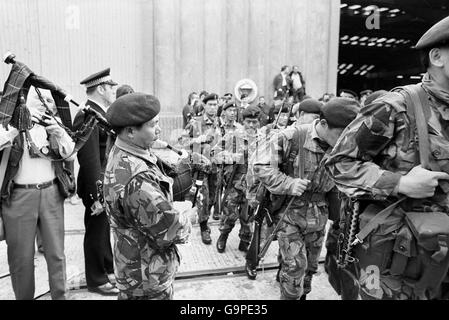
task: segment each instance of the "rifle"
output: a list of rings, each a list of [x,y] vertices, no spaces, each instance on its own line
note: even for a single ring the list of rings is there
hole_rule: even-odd
[[[217,184],[215,197],[214,201],[215,205],[214,210],[214,218],[218,219],[219,215],[221,215],[222,209],[222,195],[224,176],[224,172],[225,164],[221,162],[220,166]],[[224,138],[225,134],[225,131],[222,125],[221,127],[221,131],[222,137],[221,139],[222,149],[224,152],[226,142]]]
[[[284,216],[285,216],[294,200],[295,200],[296,196],[292,196],[286,208],[283,213],[282,213],[278,222],[275,227],[271,233],[268,237],[258,256],[258,260],[261,260],[265,255],[268,250],[271,243],[279,230],[282,224]]]
[[[268,250],[268,249],[281,226],[285,215],[288,211],[293,202],[297,198],[296,196],[292,196],[286,208],[283,213],[282,213],[278,222],[266,241],[258,256],[258,260],[262,259]],[[305,141],[305,132],[296,131],[298,134],[298,143],[297,145],[299,158],[298,156],[299,177],[303,179],[304,177],[305,163],[305,157],[304,150],[303,146]],[[315,172],[310,180],[313,181]],[[292,149],[290,152],[294,152]]]
[[[253,234],[249,248],[246,257],[247,264],[252,268],[256,268],[259,263],[260,237],[263,222],[266,216],[271,220],[271,217],[266,207],[269,197],[269,193],[267,189],[260,184],[256,193],[257,195],[262,189],[263,195],[260,202],[257,207],[254,211],[254,221],[255,225]]]

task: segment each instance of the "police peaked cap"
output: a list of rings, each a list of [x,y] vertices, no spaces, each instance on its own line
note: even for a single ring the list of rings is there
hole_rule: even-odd
[[[218,94],[214,93],[210,93],[212,94],[209,94],[205,97],[203,98],[203,102],[205,105],[208,101],[213,100],[217,100],[219,99]]]
[[[114,81],[113,81],[110,75],[110,68],[105,69],[89,76],[80,82],[80,84],[86,86],[84,87],[89,88],[103,84],[117,85],[118,84]]]
[[[444,44],[449,45],[449,16],[440,21],[434,25],[421,37],[417,43],[414,48],[419,50],[429,48],[437,47]]]
[[[243,119],[250,118],[258,118],[260,114],[260,110],[258,107],[252,106],[248,106],[250,107],[245,108],[242,114]]]
[[[131,126],[137,126],[142,124],[151,120],[159,114],[161,108],[159,100],[155,97],[151,95],[142,93],[130,93],[125,95],[124,95],[113,102],[106,113],[106,118],[112,127],[121,128]]]
[[[327,122],[330,126],[340,128],[344,128],[352,122],[356,117],[360,109],[360,106],[358,102],[354,100],[346,98],[335,98],[324,104],[322,108],[321,107],[321,112]]]

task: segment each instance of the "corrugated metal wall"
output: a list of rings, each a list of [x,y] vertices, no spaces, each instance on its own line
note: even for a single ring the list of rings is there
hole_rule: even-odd
[[[331,0],[96,0],[0,0],[0,53],[11,50],[34,71],[52,80],[70,92],[80,101],[84,100],[84,93],[79,81],[88,75],[110,66],[112,75],[118,83],[127,83],[138,90],[155,94],[162,102],[164,116],[179,115],[189,92],[204,90],[220,93],[233,92],[236,82],[243,78],[252,78],[258,86],[260,94],[271,96],[272,81],[282,65],[299,65],[305,75],[309,93],[316,97],[327,91],[335,91],[338,49],[339,11],[340,1]],[[0,64],[0,82],[4,81],[9,71],[9,66]]]

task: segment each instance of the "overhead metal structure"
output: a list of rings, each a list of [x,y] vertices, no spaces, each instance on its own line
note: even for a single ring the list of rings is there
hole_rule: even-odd
[[[418,52],[412,48],[424,32],[441,19],[449,15],[449,2],[445,0],[341,0],[341,7],[338,79],[338,89],[344,88],[359,92],[365,89],[370,89],[374,90],[383,89],[389,90],[395,86],[419,82],[424,71],[420,63]]]

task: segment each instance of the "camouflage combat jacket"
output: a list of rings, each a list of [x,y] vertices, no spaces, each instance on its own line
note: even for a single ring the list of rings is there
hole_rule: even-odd
[[[248,170],[248,161],[250,155],[254,154],[262,135],[258,131],[253,135],[248,134],[241,125],[237,130],[226,133],[219,141],[213,149],[214,157],[218,158],[227,154],[229,157],[219,160],[218,163],[224,163],[224,178],[227,184],[235,167],[236,172],[232,182],[235,188],[242,191],[246,191],[247,187],[246,177]],[[229,156],[233,156],[233,161]]]
[[[396,188],[402,175],[407,174],[416,164],[418,146],[415,133],[411,131],[410,120],[407,114],[407,109],[405,91],[389,92],[361,110],[361,115],[348,126],[341,136],[327,161],[326,166],[336,183],[340,191],[344,193],[349,197],[357,197],[384,201],[397,199]],[[431,115],[428,121],[431,159],[441,167],[441,171],[449,173],[449,135],[448,124],[449,116],[447,112],[449,105],[437,99],[431,91],[425,87],[431,111]],[[436,207],[431,210],[448,212],[448,196],[439,187],[431,201]],[[419,209],[424,201],[416,199],[413,204],[414,208]]]
[[[156,298],[170,287],[180,262],[180,258],[176,247],[176,243],[183,243],[187,240],[191,228],[190,221],[186,215],[175,210],[172,205],[172,179],[166,176],[156,164],[157,158],[148,151],[132,146],[117,138],[109,156],[104,179],[104,195],[106,210],[114,237],[114,266],[118,289],[128,294]]]
[[[327,220],[328,210],[325,195],[334,187],[334,183],[330,178],[324,167],[324,163],[330,148],[327,144],[321,141],[316,130],[317,119],[311,124],[302,125],[302,130],[306,130],[306,134],[303,147],[305,160],[304,167],[304,178],[311,181],[303,195],[295,198],[284,220],[289,223],[298,225],[306,232],[314,232],[323,228]],[[254,174],[268,190],[271,193],[275,195],[293,195],[292,191],[294,179],[299,177],[299,151],[296,156],[293,163],[294,172],[293,177],[281,172],[280,165],[286,162],[288,158],[288,151],[291,146],[292,140],[297,129],[294,127],[289,127],[273,136],[269,143],[262,146],[257,152],[257,156],[254,163]],[[286,203],[282,206],[285,207]]]
[[[218,120],[217,118],[211,120],[205,113],[201,116],[197,117],[187,125],[183,132],[181,136],[178,140],[181,146],[182,146],[186,149],[203,155],[210,159],[210,153],[212,148],[216,143],[221,133],[220,130]],[[196,142],[195,139],[202,135],[206,135],[208,137],[207,141],[200,143]]]

